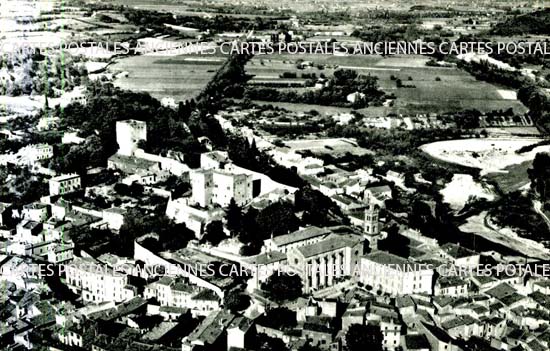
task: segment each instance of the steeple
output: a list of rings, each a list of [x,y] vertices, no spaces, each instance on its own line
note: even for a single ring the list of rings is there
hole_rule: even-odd
[[[364,211],[364,233],[368,235],[374,235],[374,236],[379,234],[379,206],[371,203],[368,203]]]
[[[380,236],[380,226],[379,217],[380,209],[378,205],[370,203],[368,203],[364,211],[364,222],[363,231],[365,237],[369,242],[371,249],[375,250],[377,247],[377,242]]]

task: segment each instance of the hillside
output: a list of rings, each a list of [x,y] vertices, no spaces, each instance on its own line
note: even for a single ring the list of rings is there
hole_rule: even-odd
[[[527,14],[517,16],[510,18],[503,22],[498,24],[491,30],[491,34],[506,36],[528,34],[534,34],[539,35],[550,34],[550,9],[545,9],[543,10],[537,11]]]

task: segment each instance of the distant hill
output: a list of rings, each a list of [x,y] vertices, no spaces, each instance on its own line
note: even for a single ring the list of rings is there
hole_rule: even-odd
[[[504,36],[528,34],[545,35],[550,34],[550,8],[533,12],[528,14],[520,15],[510,18],[503,22],[498,24],[491,30],[491,34]]]

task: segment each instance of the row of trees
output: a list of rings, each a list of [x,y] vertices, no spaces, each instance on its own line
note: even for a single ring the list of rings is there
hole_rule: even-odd
[[[443,29],[441,25],[437,25],[432,29],[427,29],[421,28],[415,23],[411,23],[404,25],[400,24],[398,25],[381,27],[379,26],[371,26],[364,29],[356,29],[352,34],[353,37],[357,37],[367,42],[374,42],[395,41],[412,42],[419,39],[423,39],[427,42],[433,42],[437,43],[442,41],[442,38],[452,37],[454,34],[452,31]]]
[[[137,9],[126,7],[122,12],[125,17],[133,24],[140,27],[146,27],[150,29],[157,29],[162,32],[165,28],[164,24],[168,24],[194,28],[204,32],[208,31],[212,33],[223,32],[241,32],[251,30],[266,30],[282,28],[275,19],[260,18],[217,15],[213,17],[208,17],[188,15],[173,15],[172,13]]]
[[[304,181],[294,172],[282,166],[278,165],[272,161],[271,157],[264,152],[259,151],[254,141],[250,142],[247,138],[238,136],[231,136],[228,138],[227,149],[230,159],[237,165],[266,175],[275,181],[294,187],[299,187],[304,185]]]
[[[477,62],[472,61],[470,62],[459,61],[458,67],[466,70],[477,79],[509,87],[518,90],[518,98],[529,110],[530,115],[537,125],[545,130],[550,130],[550,99],[546,93],[535,83],[517,71],[511,71],[499,68],[485,61]]]
[[[359,75],[355,70],[341,69],[334,72],[334,76],[329,80],[328,84],[320,89],[306,91],[301,93],[295,90],[282,90],[266,87],[247,87],[244,93],[244,97],[248,99],[255,100],[298,103],[334,106],[351,106],[355,108],[361,108],[366,107],[370,104],[380,105],[386,96],[384,92],[379,89],[377,77],[369,75]],[[363,94],[361,98],[356,99],[355,102],[348,102],[347,97],[353,93],[358,93]]]

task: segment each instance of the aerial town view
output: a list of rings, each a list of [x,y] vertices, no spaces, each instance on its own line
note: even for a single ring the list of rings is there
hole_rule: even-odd
[[[0,351],[32,350],[153,351],[550,351],[550,0],[1,0],[0,13]]]

